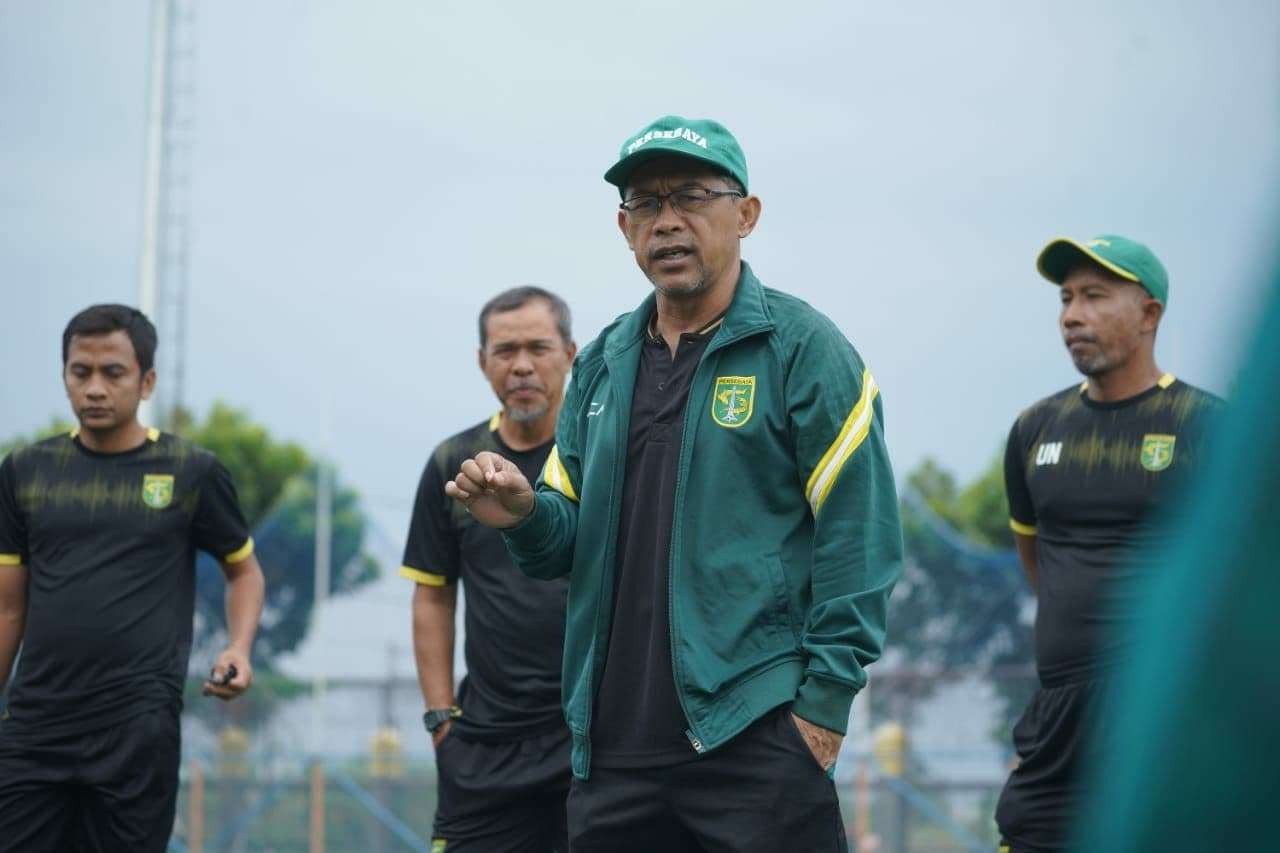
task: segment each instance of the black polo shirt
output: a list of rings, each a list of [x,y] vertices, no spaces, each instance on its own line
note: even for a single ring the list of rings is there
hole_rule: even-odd
[[[611,634],[603,676],[597,696],[592,732],[593,764],[604,767],[629,768],[663,766],[697,757],[684,733],[689,726],[675,690],[670,642],[669,571],[675,493],[687,399],[696,368],[722,319],[718,319],[698,332],[681,335],[674,358],[665,341],[650,329],[643,346],[632,399],[625,477],[619,526]]]
[[[566,616],[567,578],[545,581],[527,577],[513,565],[499,532],[478,523],[459,503],[446,496],[443,484],[456,475],[463,461],[483,451],[497,452],[515,464],[530,482],[535,481],[552,449],[552,442],[524,451],[513,450],[500,439],[498,416],[446,439],[435,449],[421,476],[400,574],[420,584],[437,587],[462,582],[465,587],[465,657],[467,673],[459,686],[457,700],[464,713],[454,727],[469,740],[514,741],[565,728],[560,700],[560,676]]]

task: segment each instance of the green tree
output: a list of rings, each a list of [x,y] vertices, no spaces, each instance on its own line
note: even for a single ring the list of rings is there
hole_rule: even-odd
[[[902,515],[906,553],[904,573],[890,603],[890,648],[914,669],[980,671],[1001,698],[1002,717],[997,726],[997,737],[1002,741],[1035,687],[1029,664],[1033,661],[1032,598],[1012,546],[1000,453],[975,480],[960,488],[954,476],[929,458],[907,475],[903,488]],[[877,711],[908,720],[915,708],[943,682],[932,678],[904,678],[882,683]]]
[[[233,475],[241,505],[251,528],[258,528],[280,501],[291,479],[304,475],[313,464],[305,450],[296,443],[274,439],[265,427],[252,422],[245,412],[215,401],[203,421],[197,421],[185,409],[177,409],[169,418],[168,430],[185,437],[215,454]]]

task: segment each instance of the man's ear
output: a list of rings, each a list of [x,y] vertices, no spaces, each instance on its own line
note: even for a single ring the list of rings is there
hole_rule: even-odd
[[[486,373],[486,356],[484,348],[482,347],[477,350],[477,362],[482,373]]]
[[[1142,307],[1143,312],[1142,329],[1143,333],[1153,333],[1157,330],[1165,309],[1164,305],[1149,296],[1144,299],[1144,303]]]
[[[625,240],[629,249],[634,251],[634,246],[628,233],[626,212],[620,208],[617,215],[617,221],[619,229]]]
[[[141,400],[149,400],[152,396],[157,379],[156,369],[152,368],[147,371],[142,377],[141,384]]]
[[[738,222],[738,238],[744,238],[750,235],[758,223],[762,210],[762,203],[758,196],[749,195],[737,204]]]

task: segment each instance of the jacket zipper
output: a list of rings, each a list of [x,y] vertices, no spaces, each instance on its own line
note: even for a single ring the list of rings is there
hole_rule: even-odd
[[[676,695],[686,720],[690,727],[685,734],[695,752],[701,756],[706,749],[704,741],[688,710],[682,687],[676,640],[674,593],[677,542],[682,538],[681,510],[683,506],[684,486],[691,450],[691,430],[696,431],[696,417],[690,418],[693,389],[697,384],[711,355],[737,342],[766,330],[757,328],[740,333],[717,344],[711,343],[703,353],[691,384],[690,397],[686,402],[684,422],[682,430],[679,467],[677,474],[675,498],[673,510],[673,534],[668,557],[668,623],[673,677]],[[676,535],[677,524],[680,529],[680,536]]]

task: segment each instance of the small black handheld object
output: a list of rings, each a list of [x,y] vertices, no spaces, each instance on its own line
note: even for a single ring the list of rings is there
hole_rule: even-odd
[[[212,677],[214,673],[211,673],[211,682],[219,686],[226,686],[237,676],[238,671],[234,664],[230,664],[226,669],[220,678]]]

